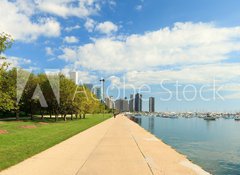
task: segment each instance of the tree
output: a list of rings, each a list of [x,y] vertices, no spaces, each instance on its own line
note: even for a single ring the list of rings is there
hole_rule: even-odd
[[[6,49],[10,48],[13,42],[13,40],[10,35],[4,33],[0,33],[0,111],[8,111],[14,109],[14,107],[11,95],[12,91],[7,91],[12,88],[8,85],[8,74],[6,71],[7,63],[3,61],[6,59],[2,54]]]
[[[38,100],[32,98],[35,90],[39,81],[38,77],[32,73],[29,73],[25,71],[21,70],[21,74],[30,74],[30,76],[22,76],[23,79],[28,78],[28,80],[24,80],[23,82],[27,82],[26,86],[25,86],[22,94],[21,103],[21,110],[22,110],[28,115],[30,113],[31,120],[33,120],[33,111],[37,111],[38,107]]]
[[[66,116],[69,112],[70,113],[72,117],[73,111],[73,107],[72,109],[73,104],[75,89],[76,91],[76,86],[74,82],[66,78],[65,76],[61,75],[60,76],[60,112],[66,122]]]
[[[0,110],[3,111],[14,111],[16,114],[16,118],[18,121],[19,117],[19,104],[17,100],[17,92],[16,88],[17,82],[17,70],[18,69],[14,68],[12,70],[6,71],[2,74],[1,88],[2,93],[1,94],[2,98],[0,98]]]
[[[15,82],[16,76],[16,69],[12,69],[14,70],[6,71],[2,72],[1,76],[0,93],[0,111],[9,111],[14,110],[16,105],[15,106],[16,100],[14,97],[16,97],[16,80]]]
[[[48,106],[47,108],[48,112],[50,115],[55,114],[55,119],[57,122],[59,114],[60,110],[59,104],[53,91],[52,86],[51,86],[47,76],[44,74],[39,74],[38,76],[40,87],[42,91]],[[42,116],[43,119],[43,111],[41,106],[39,103],[39,109]],[[53,77],[51,79],[54,80],[56,80],[58,75],[50,75]],[[55,76],[57,77],[55,78],[54,78]]]
[[[7,58],[1,54],[5,52],[4,51],[12,46],[13,40],[11,36],[5,33],[0,33],[0,74],[1,74],[1,72],[7,65],[7,63],[3,61],[1,61],[1,60],[5,60]]]

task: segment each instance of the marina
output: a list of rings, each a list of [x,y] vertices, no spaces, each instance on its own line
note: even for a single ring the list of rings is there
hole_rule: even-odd
[[[175,112],[157,112],[153,113],[145,112],[142,112],[138,113],[126,113],[126,115],[133,117],[143,116],[148,117],[154,117],[169,118],[173,119],[180,118],[201,118],[205,120],[210,120],[225,119],[235,119],[236,121],[240,120],[240,114],[238,113],[213,113],[215,112],[209,113],[211,112],[206,113],[190,112],[179,113]]]
[[[147,114],[141,113],[131,118],[141,126],[162,140],[162,141],[171,146],[179,152],[187,156],[190,160],[199,165],[212,174],[223,175],[229,175],[233,174],[236,175],[240,174],[240,151],[239,147],[240,143],[239,137],[240,127],[239,118],[238,114],[219,114],[215,113],[211,114],[189,113],[174,113],[168,116],[167,113]]]

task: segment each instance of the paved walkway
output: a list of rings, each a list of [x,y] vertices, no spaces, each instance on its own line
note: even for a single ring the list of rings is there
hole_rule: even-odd
[[[123,116],[118,116],[116,119],[112,118],[73,137],[51,148],[28,159],[4,171],[0,172],[0,175],[154,175],[152,174],[177,175],[208,174],[199,167],[193,164],[184,157],[165,144],[130,120]]]

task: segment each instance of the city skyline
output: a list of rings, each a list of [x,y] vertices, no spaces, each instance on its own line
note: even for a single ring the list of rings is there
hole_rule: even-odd
[[[105,0],[101,1],[95,0],[89,1],[75,0],[49,1],[43,0],[39,1],[31,0],[22,2],[18,1],[2,0],[0,4],[1,8],[0,15],[0,25],[1,31],[10,34],[14,40],[12,47],[5,52],[3,56],[8,57],[7,61],[11,63],[10,68],[15,66],[31,70],[36,73],[41,73],[49,69],[57,69],[65,75],[73,71],[78,71],[78,81],[84,84],[98,84],[99,79],[103,77],[106,81],[106,87],[110,86],[110,94],[115,98],[123,98],[135,93],[132,89],[137,90],[146,85],[152,90],[148,93],[139,92],[147,99],[152,96],[156,98],[155,103],[156,111],[234,111],[239,112],[240,92],[239,68],[240,64],[240,13],[238,8],[240,2],[235,0],[225,1],[221,0],[203,1],[194,0],[178,1],[171,0],[167,1],[161,0],[141,0],[127,1]],[[117,87],[121,90],[125,89],[126,93],[123,93],[118,97]],[[148,103],[143,100],[143,109],[148,110]],[[27,26],[22,28],[18,26]],[[196,96],[193,100],[189,100]]]
[[[19,175],[40,175],[44,174],[71,175],[89,174],[100,175],[153,175],[157,174],[184,175],[240,175],[240,54],[240,0],[69,0],[0,0],[0,156],[0,174]]]

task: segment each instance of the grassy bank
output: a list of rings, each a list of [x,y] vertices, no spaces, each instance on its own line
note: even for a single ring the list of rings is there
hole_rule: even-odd
[[[20,162],[27,158],[32,156],[67,139],[74,135],[91,127],[107,119],[111,116],[110,114],[100,115],[94,114],[96,115],[87,115],[86,119],[68,120],[67,122],[61,121],[57,122],[53,122],[50,120],[38,121],[4,121],[0,121],[0,130],[8,133],[0,134],[0,171],[4,169]]]

